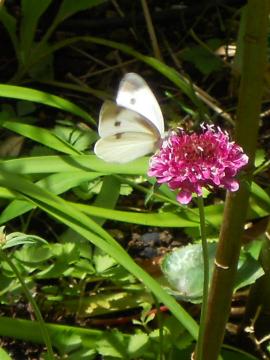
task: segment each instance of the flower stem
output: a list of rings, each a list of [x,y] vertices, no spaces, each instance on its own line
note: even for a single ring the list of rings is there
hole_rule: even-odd
[[[46,327],[44,320],[37,304],[35,300],[32,296],[23,278],[20,273],[17,269],[13,262],[5,253],[1,248],[0,250],[0,255],[8,264],[18,279],[21,285],[27,299],[31,305],[35,314],[36,318],[39,323],[41,333],[45,344],[47,348],[48,358],[48,359],[52,360],[56,360],[55,359],[49,334]]]
[[[200,231],[202,244],[203,266],[203,273],[204,277],[203,284],[203,296],[201,310],[200,320],[200,324],[198,340],[196,350],[196,360],[203,360],[202,355],[202,340],[204,335],[205,329],[205,323],[207,307],[208,298],[209,280],[209,259],[207,242],[206,233],[205,219],[204,206],[203,197],[198,195],[198,204],[200,220]]]

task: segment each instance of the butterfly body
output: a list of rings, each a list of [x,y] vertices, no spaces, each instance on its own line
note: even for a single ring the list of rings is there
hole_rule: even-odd
[[[97,156],[108,162],[125,163],[150,153],[155,152],[164,133],[164,120],[158,103],[153,93],[144,80],[138,75],[134,73],[127,73],[120,83],[116,99],[116,103],[109,101],[105,101],[100,111],[98,132],[100,137],[95,146],[94,150]]]

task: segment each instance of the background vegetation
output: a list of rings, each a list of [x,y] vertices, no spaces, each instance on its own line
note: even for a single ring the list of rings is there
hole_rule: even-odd
[[[242,224],[237,241],[242,245],[223,349],[223,359],[266,359],[270,357],[269,296],[269,236],[267,229],[270,206],[269,198],[269,75],[267,66],[264,72],[264,47],[261,56],[251,57],[254,72],[248,68],[248,73],[254,76],[248,86],[240,87],[240,82],[247,74],[246,25],[250,23],[245,1],[6,0],[0,10],[0,203],[1,203],[0,334],[2,338],[0,351],[1,359],[190,359],[197,338],[203,278],[201,261],[193,254],[187,264],[182,262],[190,248],[196,254],[200,242],[199,213],[195,199],[191,206],[179,206],[174,195],[166,186],[153,187],[153,179],[146,178],[149,158],[142,158],[125,165],[103,163],[93,154],[93,145],[97,139],[98,112],[104,99],[114,99],[119,82],[126,72],[135,72],[144,77],[157,96],[166,121],[166,129],[180,126],[187,130],[198,130],[202,122],[213,123],[234,136],[236,123],[239,131],[239,103],[237,104],[241,88],[252,91],[244,96],[247,104],[256,105],[260,116],[252,113],[259,126],[257,140],[257,128],[247,121],[237,139],[245,147],[247,143],[257,144],[254,170],[252,162],[247,176],[243,173],[240,180],[252,182],[249,201],[246,193],[245,230],[242,236]],[[211,264],[213,264],[220,228],[223,222],[225,191],[205,193],[208,243],[212,253]],[[167,277],[188,279],[188,289],[169,285]],[[267,19],[267,10],[260,4],[261,12],[253,13],[254,26]],[[169,262],[174,261],[168,254],[172,249],[181,247],[180,252],[173,252],[179,267],[173,274]],[[251,0],[248,5],[257,9],[259,1]],[[235,208],[232,218],[245,213]],[[261,71],[264,81],[256,87]]]

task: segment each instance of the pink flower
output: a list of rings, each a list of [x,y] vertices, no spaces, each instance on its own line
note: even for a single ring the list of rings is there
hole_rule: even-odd
[[[190,134],[186,133],[182,130],[177,133],[173,133],[164,140],[161,148],[151,159],[148,174],[150,176],[156,177],[158,183],[167,183],[172,190],[179,189],[177,200],[183,204],[188,204],[192,198],[192,193],[196,193],[201,196],[203,187],[222,187],[230,191],[237,191],[239,187],[238,181],[234,179],[239,169],[248,163],[248,156],[244,153],[242,148],[230,140],[227,132],[223,132],[220,128],[216,128],[212,125],[202,125],[202,133],[198,134],[194,133]]]

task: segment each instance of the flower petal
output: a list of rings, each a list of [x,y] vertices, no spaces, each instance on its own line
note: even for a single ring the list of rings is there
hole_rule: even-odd
[[[187,204],[191,201],[192,197],[192,193],[188,191],[184,190],[182,190],[178,193],[177,197],[177,201],[178,201],[182,204]]]
[[[198,134],[194,133],[190,134],[181,129],[177,132],[171,132],[168,137],[164,140],[160,149],[151,159],[148,175],[156,177],[158,183],[167,183],[170,189],[175,190],[180,190],[177,199],[180,203],[185,204],[189,203],[192,197],[192,193],[196,193],[201,196],[203,187],[220,187],[228,189],[230,191],[237,191],[239,187],[238,181],[234,179],[241,168],[247,164],[248,158],[241,147],[231,141],[227,132],[215,127],[212,125],[204,125],[202,127],[202,133]]]
[[[226,179],[226,183],[223,185],[227,188],[226,189],[232,192],[234,192],[238,190],[239,189],[239,185],[238,181],[237,181],[233,179]]]

